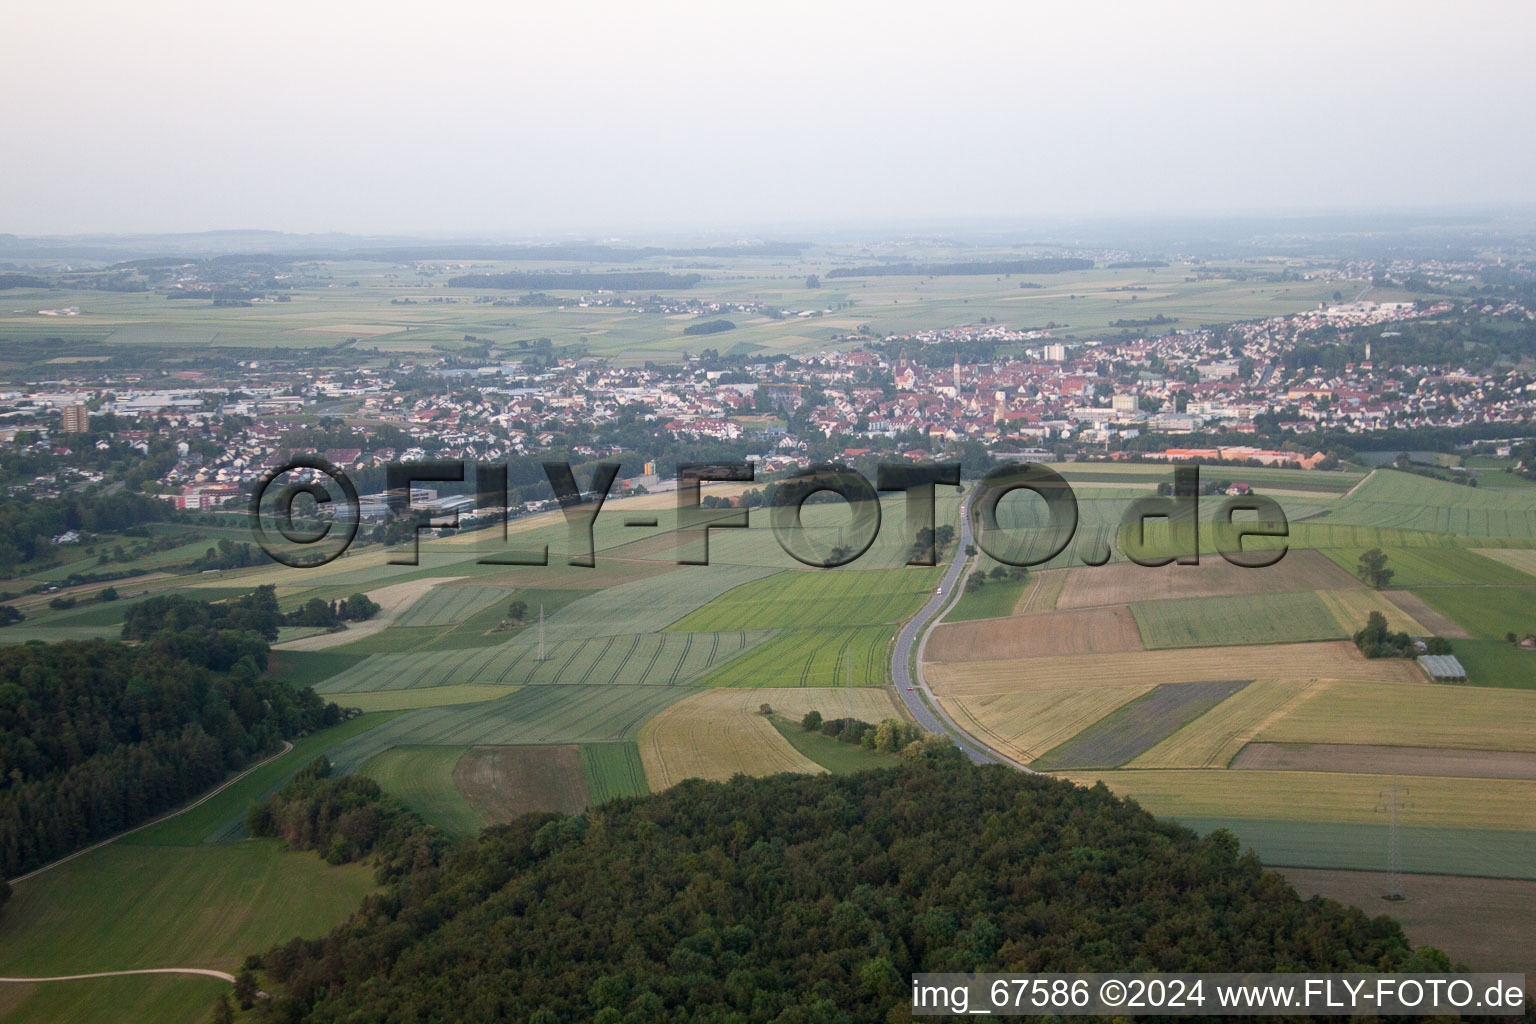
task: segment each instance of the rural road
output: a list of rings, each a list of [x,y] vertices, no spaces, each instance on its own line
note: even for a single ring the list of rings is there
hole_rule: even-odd
[[[892,676],[898,695],[917,723],[929,732],[949,735],[964,754],[976,764],[1003,763],[1035,775],[1029,767],[1003,755],[975,739],[958,726],[939,706],[922,674],[921,655],[928,627],[946,607],[958,599],[960,583],[971,560],[964,552],[973,541],[970,507],[978,489],[974,485],[961,504],[960,533],[955,556],[944,575],[939,588],[944,592],[933,594],[915,616],[902,626],[897,635],[893,652]],[[914,644],[919,652],[916,659],[912,658]],[[911,667],[916,666],[915,680]]]
[[[0,977],[0,984],[9,983],[32,983],[83,980],[136,975],[156,975],[163,974],[208,976],[233,984],[236,979],[234,975],[216,970],[192,967],[173,967],[171,968],[153,968],[102,972],[50,977]]]
[[[9,880],[13,884],[25,881],[65,863],[148,827],[191,811],[267,763],[293,750],[293,743],[284,740],[282,749],[267,758],[253,764],[192,802],[178,809],[145,822],[27,873]],[[0,979],[0,981],[15,980],[56,980],[52,979]],[[154,973],[152,972],[114,972],[117,973]],[[92,977],[96,975],[82,975],[81,977]]]

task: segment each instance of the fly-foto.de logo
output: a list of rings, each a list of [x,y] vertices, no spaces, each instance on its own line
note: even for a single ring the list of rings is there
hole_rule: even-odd
[[[1242,568],[1263,568],[1285,556],[1290,523],[1276,500],[1253,494],[1225,498],[1202,528],[1199,466],[1175,467],[1170,494],[1141,496],[1128,502],[1117,522],[1082,530],[1079,499],[1063,475],[1041,463],[1013,463],[996,467],[978,482],[962,507],[976,527],[975,544],[996,562],[1019,567],[1039,566],[1059,557],[1077,540],[1070,557],[1090,567],[1106,564],[1113,556],[1110,537],[1127,560],[1141,566],[1198,565],[1203,548]],[[937,518],[938,487],[960,487],[960,463],[879,464],[874,484],[858,470],[838,464],[816,465],[772,484],[765,508],[775,540],[786,553],[808,567],[832,568],[854,562],[869,550],[882,530],[881,492],[904,492],[902,531],[912,547],[907,565],[935,566],[940,545]],[[338,558],[356,539],[363,508],[356,488],[344,472],[320,456],[298,455],[263,474],[254,487],[249,508],[256,541],[275,561],[294,567],[316,567]],[[392,554],[390,564],[418,565],[420,531],[459,529],[459,514],[413,505],[413,487],[423,483],[475,483],[476,509],[509,541],[508,465],[459,461],[388,464],[382,514],[392,522],[411,524],[409,548]],[[679,565],[708,565],[710,531],[749,528],[749,508],[700,500],[703,483],[752,483],[755,469],[750,461],[678,464],[675,535]],[[568,527],[568,565],[596,567],[594,526],[621,468],[619,462],[596,463],[587,489],[579,487],[574,470],[567,462],[542,462],[541,466]],[[805,506],[819,495],[840,497],[852,514],[832,551],[816,550],[803,521]],[[549,545],[517,549],[509,545],[477,560],[482,564],[548,566]],[[1004,498],[1023,491],[1042,501],[1025,526],[1000,514]],[[318,514],[309,528],[295,521],[295,504],[302,495],[313,499]],[[625,527],[658,528],[656,514],[625,514]],[[1264,538],[1265,545],[1244,546],[1247,538]],[[307,550],[330,540],[324,552]]]

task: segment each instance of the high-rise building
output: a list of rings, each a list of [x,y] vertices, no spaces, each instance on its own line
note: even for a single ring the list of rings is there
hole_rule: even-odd
[[[72,404],[62,408],[62,431],[66,433],[87,433],[89,429],[89,410],[84,404]]]

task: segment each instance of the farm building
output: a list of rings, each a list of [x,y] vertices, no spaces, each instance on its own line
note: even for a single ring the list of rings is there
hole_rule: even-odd
[[[1451,655],[1422,655],[1417,660],[1419,664],[1434,681],[1466,681],[1466,671],[1457,658]]]

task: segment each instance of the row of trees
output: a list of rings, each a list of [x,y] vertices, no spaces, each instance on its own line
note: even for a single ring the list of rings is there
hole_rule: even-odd
[[[144,641],[180,652],[181,656],[213,668],[229,668],[241,655],[231,660],[210,650],[201,657],[198,652],[205,644],[241,645],[238,634],[264,642],[254,668],[266,668],[265,644],[277,639],[279,626],[292,625],[335,628],[347,621],[361,621],[373,617],[381,607],[364,594],[356,592],[345,599],[328,602],[314,597],[291,613],[281,612],[273,585],[264,585],[239,598],[211,603],[176,594],[160,594],[131,605],[126,609],[122,634],[124,640]],[[237,634],[234,639],[223,634]]]

